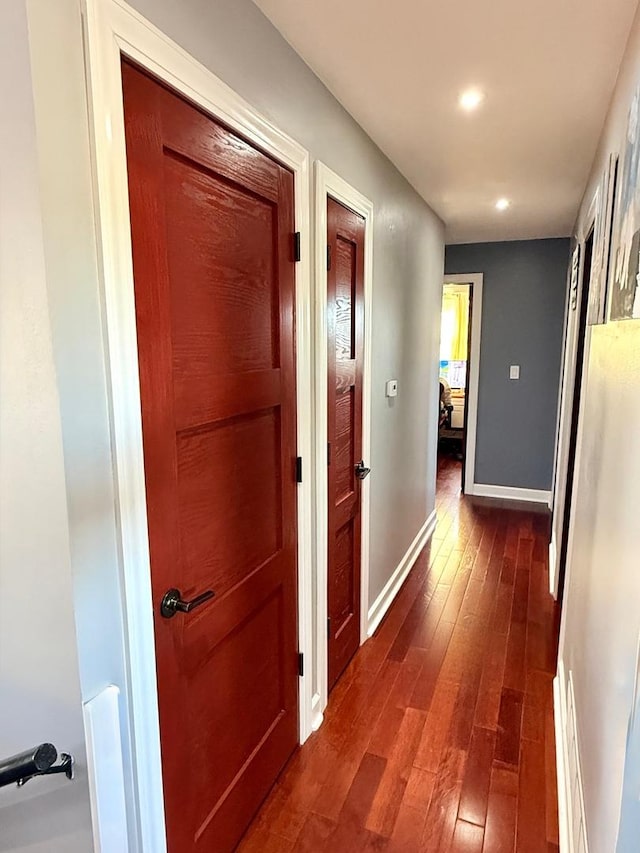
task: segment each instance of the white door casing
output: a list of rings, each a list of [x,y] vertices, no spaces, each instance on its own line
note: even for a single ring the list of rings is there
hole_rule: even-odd
[[[317,679],[314,683],[313,707],[314,711],[314,728],[319,727],[328,698],[327,605],[328,559],[328,499],[327,434],[328,400],[327,376],[327,198],[331,197],[365,218],[364,299],[364,345],[362,423],[362,451],[365,464],[369,465],[371,450],[371,365],[372,345],[371,330],[373,267],[373,203],[320,161],[315,162],[315,280],[314,303],[315,336],[314,371],[314,396],[316,416],[315,450],[316,540],[317,635],[315,668]],[[361,605],[360,642],[367,640],[369,627],[369,546],[370,510],[370,476],[362,481],[361,502]]]
[[[467,429],[465,437],[465,481],[462,485],[463,494],[475,495],[475,467],[477,424],[478,399],[480,366],[480,352],[482,321],[483,282],[484,277],[483,273],[470,273],[454,275],[444,275],[443,284],[472,284],[472,304],[470,366],[469,387],[467,391],[465,402],[467,409]]]
[[[262,117],[235,92],[121,0],[84,0],[86,59],[93,138],[95,197],[107,337],[106,357],[111,393],[109,401],[115,465],[114,475],[120,534],[121,572],[124,595],[123,618],[128,651],[130,706],[127,710],[133,738],[135,797],[143,849],[159,853],[166,850],[155,658],[140,401],[121,72],[121,55],[129,58],[293,171],[295,187],[295,226],[301,237],[301,260],[296,266],[296,318],[298,453],[313,470],[311,364],[310,199],[309,152]],[[312,540],[312,476],[305,477],[298,490],[298,649],[310,661],[313,657]],[[311,674],[308,666],[299,684],[299,738],[302,743],[312,731]]]

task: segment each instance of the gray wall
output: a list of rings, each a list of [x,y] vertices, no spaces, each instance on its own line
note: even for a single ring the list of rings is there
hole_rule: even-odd
[[[0,694],[0,759],[49,740],[61,751],[71,751],[77,759],[77,777],[72,783],[61,777],[31,782],[25,788],[0,790],[0,851],[27,853],[87,853],[92,849],[90,817],[73,607],[71,567],[60,418],[49,321],[38,176],[38,166],[25,7],[23,0],[0,4],[0,98],[3,130],[0,134]]]
[[[133,5],[274,122],[371,199],[375,204],[373,327],[373,387],[371,477],[371,600],[375,599],[434,506],[438,344],[443,262],[443,225],[295,53],[250,0],[139,0]],[[82,697],[86,699],[110,682],[122,689],[123,747],[133,850],[138,850],[132,789],[134,775],[127,718],[127,681],[109,427],[104,331],[93,224],[93,204],[86,94],[84,87],[80,0],[26,0],[29,12],[45,258],[53,344],[60,401]],[[391,405],[384,397],[384,382],[392,377],[399,379],[399,395]]]
[[[445,271],[449,275],[479,272],[484,273],[475,479],[476,483],[544,490],[551,490],[555,439],[569,248],[568,238],[446,246]],[[510,364],[520,364],[520,381],[509,380]]]

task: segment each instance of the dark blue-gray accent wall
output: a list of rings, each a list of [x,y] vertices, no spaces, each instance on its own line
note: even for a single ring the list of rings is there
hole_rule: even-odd
[[[570,244],[568,238],[446,246],[444,274],[484,273],[475,477],[475,483],[543,490],[551,489],[560,376],[567,274]],[[509,380],[509,366],[520,365],[520,380]]]

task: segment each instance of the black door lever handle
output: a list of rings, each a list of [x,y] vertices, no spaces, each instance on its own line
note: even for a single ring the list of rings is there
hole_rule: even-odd
[[[166,618],[171,618],[178,612],[188,613],[197,607],[214,597],[215,594],[213,590],[208,590],[202,593],[190,601],[186,601],[182,600],[180,591],[176,588],[172,588],[167,591],[163,597],[160,608],[161,615]]]
[[[358,479],[363,480],[367,477],[371,470],[372,469],[365,467],[363,459],[356,464],[355,469],[355,474]]]

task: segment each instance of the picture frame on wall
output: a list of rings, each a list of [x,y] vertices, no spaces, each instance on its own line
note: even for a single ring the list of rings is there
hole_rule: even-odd
[[[611,251],[612,234],[619,159],[617,154],[611,154],[608,160],[597,191],[596,214],[593,261],[589,287],[588,320],[588,325],[598,325],[606,322],[606,309]]]
[[[569,307],[571,311],[577,310],[578,298],[579,269],[580,267],[580,244],[578,243],[575,247],[572,254],[570,282],[569,289]]]
[[[625,143],[620,158],[615,196],[615,210],[609,280],[608,316],[610,321],[640,318],[640,108],[640,87],[635,92],[629,113]]]

